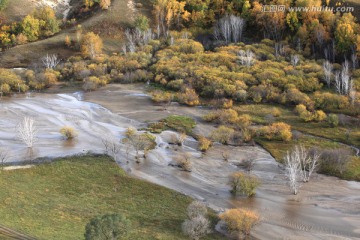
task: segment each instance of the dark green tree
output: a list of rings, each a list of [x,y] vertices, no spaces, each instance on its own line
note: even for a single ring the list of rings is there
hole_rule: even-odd
[[[90,220],[90,221],[86,226],[84,235],[86,240],[116,240],[127,235],[129,231],[130,227],[130,222],[125,216],[118,214],[108,214],[96,217]]]

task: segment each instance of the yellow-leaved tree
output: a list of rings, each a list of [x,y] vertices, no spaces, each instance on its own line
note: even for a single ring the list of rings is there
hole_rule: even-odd
[[[357,31],[358,27],[355,21],[355,17],[350,13],[345,13],[337,22],[335,32],[335,37],[337,50],[342,53],[347,53],[351,48],[355,46],[357,39]]]
[[[103,42],[99,35],[96,34],[92,32],[89,32],[83,36],[81,43],[81,52],[84,57],[87,57],[93,59],[97,56],[102,53],[103,46]]]

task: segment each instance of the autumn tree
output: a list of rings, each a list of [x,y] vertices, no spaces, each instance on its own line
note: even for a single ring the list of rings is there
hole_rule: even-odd
[[[350,13],[346,13],[336,22],[335,37],[337,50],[342,53],[347,53],[355,46],[357,39],[358,27],[355,21],[355,17]]]
[[[292,137],[291,126],[283,122],[277,122],[267,126],[266,126],[261,129],[260,130],[260,134],[265,136],[268,139],[278,139],[286,142],[290,141]]]
[[[322,6],[322,1],[320,0],[296,0],[295,2],[295,6],[301,8],[306,8],[310,9],[314,8],[318,8]],[[299,16],[305,24],[311,23],[314,19],[318,19],[321,11],[316,11],[310,10],[308,11],[300,11],[299,14],[301,16]]]
[[[99,4],[101,8],[105,10],[109,8],[111,4],[111,0],[99,0]]]
[[[20,77],[19,75],[15,74],[12,70],[1,68],[0,69],[0,89],[3,94],[7,94],[11,92],[25,92],[28,90],[28,86],[25,83]]]
[[[251,211],[246,209],[230,209],[225,212],[226,213],[220,214],[220,219],[224,221],[226,224],[227,229],[231,232],[239,233],[245,235],[245,236],[250,234],[251,230],[260,220],[260,219],[259,215],[254,212]]]
[[[231,175],[230,180],[231,188],[232,186],[231,192],[235,195],[239,193],[249,197],[253,196],[256,192],[256,188],[260,185],[260,180],[255,176],[248,174],[247,174],[240,172],[236,172]]]
[[[33,13],[34,17],[40,21],[40,29],[41,35],[46,36],[50,36],[60,31],[59,22],[56,16],[55,12],[51,7],[47,6],[43,6],[39,8]]]
[[[158,31],[161,31],[162,35],[163,35],[167,36],[169,28],[172,26],[180,27],[181,26],[183,21],[187,21],[190,17],[190,13],[189,12],[185,10],[185,6],[186,2],[184,1],[180,2],[175,0],[156,0],[154,4],[154,15],[155,15],[158,26]]]
[[[96,34],[92,32],[89,32],[83,36],[81,44],[81,52],[84,57],[88,57],[92,59],[93,59],[97,56],[102,53],[103,44],[102,40],[99,35]]]
[[[71,39],[69,35],[66,35],[64,42],[66,47],[70,48],[71,47],[72,43]]]
[[[297,12],[293,11],[292,11],[288,13],[287,12],[286,18],[286,22],[288,26],[292,32],[297,32],[297,31],[301,25],[299,18],[298,20],[298,16]]]
[[[276,40],[274,41],[279,41],[282,39],[283,35],[286,25],[285,26],[286,20],[286,13],[282,11],[278,11],[270,12],[263,11],[263,5],[258,2],[254,2],[253,4],[252,15],[254,18],[257,24],[263,31],[266,36],[266,37]],[[289,4],[284,2],[285,6],[289,6],[287,5]]]
[[[88,10],[91,6],[92,8],[95,4],[99,4],[99,6],[103,9],[107,9],[109,8],[111,4],[111,0],[83,0],[85,6]]]
[[[134,26],[142,31],[146,31],[149,27],[149,20],[146,16],[142,15],[138,15],[135,19],[134,22]]]
[[[29,41],[34,41],[38,39],[40,35],[41,25],[44,23],[38,19],[37,19],[30,15],[27,15],[23,20],[21,24],[21,30],[22,32],[26,37]]]

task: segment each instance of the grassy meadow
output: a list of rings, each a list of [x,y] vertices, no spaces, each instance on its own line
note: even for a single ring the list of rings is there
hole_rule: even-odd
[[[181,224],[186,217],[186,208],[192,200],[188,197],[160,186],[130,177],[107,156],[77,156],[57,160],[51,163],[45,163],[32,168],[0,172],[0,184],[2,188],[0,195],[1,203],[0,208],[1,224],[39,239],[77,239],[83,239],[85,225],[91,218],[108,213],[122,213],[132,222],[132,230],[126,239],[188,239],[181,233]],[[206,239],[222,239],[216,235],[211,235]]]
[[[288,142],[273,140],[269,140],[259,137],[256,138],[256,142],[270,152],[275,159],[281,162],[287,151],[294,147],[296,145],[301,144],[308,148],[317,147],[321,149],[328,149],[349,148],[346,144],[353,145],[359,147],[360,145],[360,128],[354,125],[340,126],[332,128],[326,121],[320,122],[305,122],[292,110],[286,107],[280,105],[258,104],[252,104],[248,105],[239,105],[235,107],[236,111],[240,114],[246,114],[250,115],[252,120],[255,124],[264,125],[269,123],[267,116],[271,115],[275,107],[280,111],[280,115],[269,120],[280,122],[284,122],[292,126],[292,130],[297,130],[298,134],[294,134],[292,141]],[[348,170],[341,175],[334,173],[330,173],[345,179],[360,180],[360,157],[352,157]]]

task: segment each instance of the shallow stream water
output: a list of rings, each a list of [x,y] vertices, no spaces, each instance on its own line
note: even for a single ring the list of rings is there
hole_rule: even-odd
[[[145,159],[141,159],[139,164],[134,161],[134,151],[127,151],[124,145],[117,158],[120,166],[132,175],[186,194],[205,202],[214,209],[220,212],[227,208],[244,207],[257,211],[262,217],[261,223],[255,227],[252,234],[256,239],[360,239],[360,183],[346,181],[322,175],[315,175],[312,181],[303,185],[299,194],[295,196],[291,194],[287,186],[283,170],[270,154],[260,147],[234,147],[215,144],[205,155],[196,150],[197,142],[189,136],[182,147],[168,143],[178,133],[166,131],[156,136],[156,149],[150,151]],[[100,105],[84,101],[83,93],[65,94],[44,94],[21,96],[0,100],[0,147],[9,151],[9,162],[20,162],[42,157],[58,157],[88,152],[101,153],[105,150],[100,139],[107,134],[120,140],[124,135],[125,128],[132,126],[140,129],[146,125],[141,119],[160,114],[159,108],[153,108],[147,96],[140,91],[120,91],[113,95],[108,92],[99,92],[94,94],[108,94],[109,104],[120,106],[115,113]],[[255,159],[255,166],[252,172],[261,179],[262,184],[253,198],[232,197],[227,179],[234,172],[243,170],[238,166],[245,159]],[[33,151],[29,151],[23,143],[18,140],[16,128],[24,116],[31,116],[35,121],[38,129],[37,138]],[[186,172],[169,165],[175,156],[185,152],[191,156],[192,172]],[[58,130],[64,126],[72,126],[78,133],[78,137],[71,141],[64,140]],[[196,116],[201,109],[192,108],[188,113]],[[180,106],[173,106],[172,111],[188,111]],[[131,101],[143,104],[138,109],[131,105]],[[229,155],[229,161],[224,161],[222,155],[226,151]],[[91,95],[87,95],[85,99],[91,100]]]

